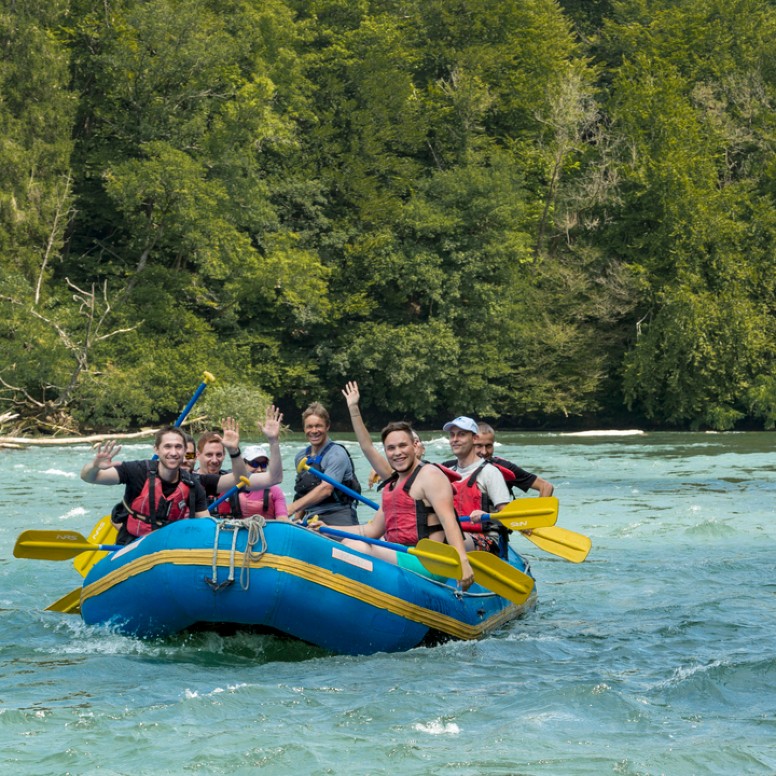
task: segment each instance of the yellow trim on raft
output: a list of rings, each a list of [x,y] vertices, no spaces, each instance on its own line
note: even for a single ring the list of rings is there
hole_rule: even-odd
[[[464,640],[476,639],[515,617],[521,609],[533,603],[534,592],[526,605],[519,607],[511,604],[476,626],[469,625],[449,616],[417,605],[316,565],[282,555],[267,553],[250,561],[250,568],[269,568],[301,578],[455,637]],[[162,551],[144,556],[121,567],[83,588],[81,598],[81,603],[94,596],[100,595],[116,585],[161,564],[188,565],[213,567],[213,550],[196,550],[176,549]],[[231,552],[227,550],[218,550],[218,568],[229,569]],[[235,559],[235,569],[242,568],[243,557],[240,553]]]

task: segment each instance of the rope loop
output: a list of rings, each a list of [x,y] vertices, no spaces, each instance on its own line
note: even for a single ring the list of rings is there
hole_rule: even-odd
[[[206,583],[216,592],[231,586],[235,580],[235,563],[237,539],[240,530],[245,528],[248,532],[245,550],[242,558],[240,578],[240,585],[243,590],[249,590],[251,565],[259,561],[268,548],[264,532],[265,518],[259,515],[255,515],[242,519],[215,519],[216,525],[213,550],[212,571],[212,577],[205,579]],[[218,565],[219,539],[221,531],[232,531],[228,577],[223,581],[218,583]],[[255,551],[258,544],[259,550]]]

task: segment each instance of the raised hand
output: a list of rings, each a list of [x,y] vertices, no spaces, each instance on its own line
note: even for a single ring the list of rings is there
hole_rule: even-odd
[[[347,405],[349,408],[358,406],[360,399],[360,395],[357,382],[353,381],[349,381],[341,392],[346,399]]]
[[[97,446],[97,448],[93,464],[96,469],[107,469],[113,466],[112,458],[120,453],[121,449],[121,445],[114,440],[109,440]]]
[[[269,441],[276,441],[279,437],[283,415],[277,407],[271,405],[267,407],[265,420],[261,430]]]
[[[239,448],[239,442],[240,438],[239,431],[239,424],[233,417],[228,417],[221,420],[221,426],[223,430],[222,439],[224,446],[229,450],[233,450]]]

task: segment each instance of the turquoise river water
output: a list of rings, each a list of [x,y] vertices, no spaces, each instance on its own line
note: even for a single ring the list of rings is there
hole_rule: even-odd
[[[71,563],[13,558],[15,538],[26,528],[89,530],[122,492],[83,484],[77,474],[91,453],[87,445],[0,450],[0,485],[5,511],[0,526],[0,761],[6,774],[434,774],[455,776],[487,774],[776,774],[776,460],[773,434],[618,433],[597,436],[506,434],[497,452],[554,482],[561,505],[559,525],[591,536],[594,548],[585,564],[572,564],[545,553],[518,535],[511,544],[531,560],[539,595],[538,609],[482,641],[450,643],[403,653],[346,658],[274,636],[201,632],[146,643],[83,625],[79,617],[42,611],[81,581]],[[430,461],[447,459],[448,447],[441,433],[424,433]],[[133,441],[121,455],[127,459],[148,457],[150,446]],[[286,469],[302,439],[297,434],[282,444]],[[349,446],[364,483],[368,469],[352,440]],[[282,487],[289,494],[293,479],[288,473]]]

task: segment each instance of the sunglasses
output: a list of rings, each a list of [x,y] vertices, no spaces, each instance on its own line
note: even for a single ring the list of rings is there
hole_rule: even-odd
[[[254,468],[266,468],[269,462],[265,459],[254,459],[251,461],[245,461],[247,465],[249,465]]]
[[[194,460],[197,458],[196,453],[192,452],[189,452],[185,453],[185,460],[189,461]]]

